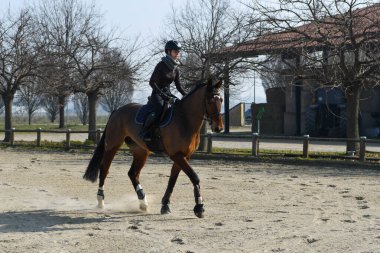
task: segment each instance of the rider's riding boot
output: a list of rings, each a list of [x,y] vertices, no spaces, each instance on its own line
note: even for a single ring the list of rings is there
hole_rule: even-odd
[[[139,135],[144,141],[151,141],[152,139],[152,137],[150,131],[156,119],[156,117],[155,113],[150,113],[147,117],[144,124],[142,129]]]

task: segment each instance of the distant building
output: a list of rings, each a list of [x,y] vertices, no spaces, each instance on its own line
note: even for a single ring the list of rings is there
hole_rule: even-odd
[[[225,48],[219,52],[233,58],[236,55],[250,57],[255,57],[261,55],[270,55],[288,63],[280,66],[281,73],[278,79],[283,83],[278,87],[266,89],[267,103],[257,104],[252,104],[252,114],[253,130],[258,131],[262,134],[281,135],[299,135],[308,134],[312,136],[345,137],[346,133],[347,117],[347,102],[343,90],[337,87],[333,88],[320,88],[325,87],[312,78],[309,71],[322,69],[322,61],[327,66],[339,66],[340,60],[336,54],[331,54],[330,47],[341,40],[346,47],[344,62],[350,64],[357,62],[371,62],[368,58],[368,52],[361,48],[356,59],[353,52],[349,50],[349,42],[332,37],[329,46],[319,43],[318,36],[322,36],[321,30],[333,32],[333,26],[327,22],[327,25],[321,27],[316,23],[304,24],[296,28],[302,32],[287,31],[268,34],[236,46]],[[380,87],[369,83],[368,88],[362,91],[359,104],[359,127],[360,135],[370,137],[376,137],[380,135]],[[366,45],[371,51],[373,58],[377,56],[375,48],[379,47],[378,37],[380,33],[380,26],[376,26],[369,22],[380,23],[380,3],[354,11],[359,16],[353,35],[362,38],[372,38]],[[299,70],[300,75],[294,74],[290,77],[289,64],[293,68]],[[313,65],[307,63],[313,58],[320,60]],[[308,40],[308,37],[316,37],[316,40]],[[307,65],[310,68],[302,67]]]
[[[312,90],[309,86],[289,86],[284,89],[278,87],[266,90],[267,98],[267,103],[252,105],[252,118],[256,121],[256,116],[262,106],[265,111],[260,120],[260,134],[283,135],[298,135],[309,134],[310,136],[333,137],[344,137],[346,132],[346,106],[343,92],[337,88],[331,90],[323,89]],[[373,89],[364,91],[362,94],[360,102],[360,116],[359,120],[360,134],[369,137],[375,137],[379,136],[380,130],[380,86]]]

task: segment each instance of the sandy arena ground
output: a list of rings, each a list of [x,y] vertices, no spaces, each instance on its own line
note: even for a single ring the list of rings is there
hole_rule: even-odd
[[[106,182],[106,209],[95,209],[97,185],[83,180],[82,175],[90,159],[90,154],[66,153],[46,153],[18,151],[9,148],[0,150],[0,252],[105,252],[273,252],[380,252],[380,170],[358,168],[338,168],[318,166],[293,165],[195,160],[191,162],[201,179],[201,186],[205,204],[205,218],[199,219],[195,217],[192,210],[194,206],[192,187],[188,178],[182,172],[172,195],[171,215],[160,215],[160,201],[166,187],[170,170],[170,161],[165,158],[149,158],[148,163],[142,172],[141,181],[151,206],[148,212],[139,212],[137,199],[127,175],[131,160],[129,156],[117,156],[111,168],[110,175]]]

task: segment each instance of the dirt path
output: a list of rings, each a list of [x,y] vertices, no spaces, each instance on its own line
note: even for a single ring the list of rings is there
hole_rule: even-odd
[[[0,252],[192,252],[380,252],[380,171],[372,170],[280,165],[271,164],[216,161],[192,161],[192,165],[199,174],[205,203],[205,218],[199,219],[192,214],[194,203],[191,184],[182,172],[173,193],[170,215],[160,215],[160,201],[168,180],[171,165],[166,158],[150,158],[141,175],[141,180],[150,204],[150,209],[147,213],[138,211],[138,203],[127,175],[131,157],[118,156],[112,166],[110,174],[106,182],[106,209],[100,210],[95,209],[97,185],[89,183],[81,178],[89,159],[90,154],[17,152],[11,149],[1,149],[0,157]]]

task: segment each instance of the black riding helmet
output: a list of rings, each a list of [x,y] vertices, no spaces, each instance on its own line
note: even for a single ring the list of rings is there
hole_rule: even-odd
[[[177,51],[181,50],[181,45],[178,41],[170,40],[165,44],[165,53],[168,54],[168,51],[171,50],[179,50]]]

